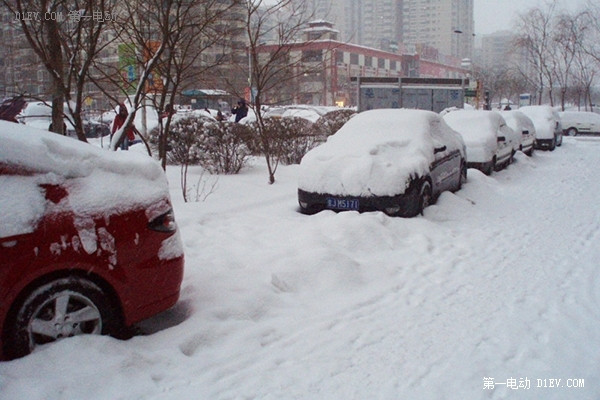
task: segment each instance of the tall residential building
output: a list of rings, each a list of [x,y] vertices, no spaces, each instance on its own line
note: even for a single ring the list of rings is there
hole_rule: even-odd
[[[405,0],[403,11],[403,34],[402,39],[405,45],[414,46],[421,44],[437,48],[441,53],[455,57],[459,59],[467,58],[471,59],[473,55],[474,39],[474,16],[473,0]]]
[[[478,64],[487,69],[491,69],[497,66],[507,67],[512,63],[517,61],[519,54],[515,52],[515,47],[511,44],[515,37],[513,33],[509,31],[498,31],[498,32],[481,36],[481,48],[479,52],[479,57]]]
[[[394,52],[398,50],[398,45],[401,35],[402,4],[404,0],[308,0],[315,18],[332,22],[340,32],[340,40],[346,42]]]
[[[442,54],[460,59],[472,58],[474,41],[474,0],[309,0],[314,10],[316,19],[325,19],[333,22],[340,32],[341,40],[361,45],[392,51],[403,45],[410,49],[424,47],[435,48]]]

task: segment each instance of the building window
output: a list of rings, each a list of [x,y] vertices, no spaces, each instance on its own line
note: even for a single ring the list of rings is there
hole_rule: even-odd
[[[370,56],[365,56],[365,66],[370,67],[372,67],[372,57]]]
[[[305,62],[315,62],[322,61],[323,59],[323,54],[322,50],[304,50],[302,53],[302,61]]]
[[[390,63],[390,70],[396,70],[397,68],[397,62],[393,60],[391,60]]]
[[[350,64],[354,65],[358,65],[359,63],[359,55],[354,53],[351,53],[350,56]]]
[[[379,58],[378,61],[378,68],[383,69],[385,68],[385,59],[381,58]]]

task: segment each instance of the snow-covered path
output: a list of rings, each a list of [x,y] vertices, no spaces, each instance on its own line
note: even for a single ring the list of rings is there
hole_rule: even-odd
[[[567,137],[562,147],[553,152],[536,152],[531,159],[519,153],[515,165],[490,177],[469,169],[469,182],[456,194],[446,193],[420,217],[410,219],[390,218],[380,213],[322,213],[308,217],[296,212],[296,166],[281,168],[274,186],[265,185],[267,175],[260,162],[238,176],[220,176],[217,190],[203,203],[181,203],[177,188],[172,189],[186,252],[186,273],[181,300],[174,309],[142,325],[149,334],[124,342],[104,337],[79,337],[39,351],[24,359],[0,364],[0,399],[537,399],[596,399],[600,397],[600,245],[600,214],[595,200],[600,197],[599,163],[600,139]],[[169,170],[172,183],[177,181],[177,169]]]

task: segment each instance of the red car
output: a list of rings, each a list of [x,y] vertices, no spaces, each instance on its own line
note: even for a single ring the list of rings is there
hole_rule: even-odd
[[[147,156],[133,152],[110,152],[79,141],[14,123],[0,121],[0,358],[11,359],[28,354],[38,346],[79,334],[109,334],[118,336],[128,327],[173,306],[178,299],[183,276],[184,258],[182,245],[172,211],[166,178],[160,165]]]

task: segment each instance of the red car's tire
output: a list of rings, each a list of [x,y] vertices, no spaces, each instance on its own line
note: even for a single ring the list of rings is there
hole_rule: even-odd
[[[17,306],[6,326],[4,338],[4,354],[10,359],[24,356],[30,353],[37,346],[81,334],[110,334],[118,331],[120,326],[119,319],[116,311],[102,289],[89,280],[79,277],[66,277],[46,283],[30,291]]]

